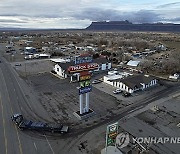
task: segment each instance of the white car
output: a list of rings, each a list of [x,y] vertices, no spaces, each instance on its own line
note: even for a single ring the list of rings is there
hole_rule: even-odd
[[[118,94],[123,92],[122,91],[121,89],[117,89],[113,91],[114,94]]]
[[[97,84],[102,82],[103,81],[99,80],[96,79],[92,81],[92,84]]]

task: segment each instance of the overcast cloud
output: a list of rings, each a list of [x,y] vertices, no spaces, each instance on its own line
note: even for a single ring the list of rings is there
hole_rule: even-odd
[[[132,2],[132,0],[69,0],[59,0],[61,1],[53,0],[33,0],[29,1],[23,0],[0,0],[0,27],[11,27],[34,28],[84,28],[90,25],[91,21],[114,20],[112,21],[124,20],[128,20],[134,23],[144,23],[165,22],[169,22],[180,23],[180,2],[172,0],[149,0],[147,3],[142,0],[137,0]]]

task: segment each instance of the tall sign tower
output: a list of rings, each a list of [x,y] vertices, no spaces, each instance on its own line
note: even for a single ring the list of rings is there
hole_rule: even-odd
[[[88,114],[93,112],[89,107],[89,94],[92,90],[92,86],[90,81],[91,77],[91,75],[89,71],[92,70],[96,69],[100,66],[96,63],[93,63],[93,57],[91,55],[87,55],[81,55],[75,58],[75,65],[68,68],[69,73],[80,73],[79,82],[80,86],[79,84],[79,104],[80,106],[79,111],[76,112],[76,113],[82,120],[82,117],[87,117]],[[84,102],[85,99],[85,104]]]

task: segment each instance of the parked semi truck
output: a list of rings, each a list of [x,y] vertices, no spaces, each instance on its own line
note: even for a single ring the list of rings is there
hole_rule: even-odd
[[[11,118],[13,122],[17,125],[20,130],[24,130],[28,129],[31,130],[44,131],[48,131],[53,133],[57,132],[58,133],[67,133],[69,129],[68,126],[65,126],[61,124],[50,123],[38,122],[34,122],[30,120],[26,120],[23,116],[22,114],[14,114]]]

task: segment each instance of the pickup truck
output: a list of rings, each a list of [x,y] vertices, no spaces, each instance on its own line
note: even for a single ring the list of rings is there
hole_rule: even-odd
[[[38,122],[34,122],[30,120],[26,120],[23,116],[22,114],[14,114],[11,118],[12,121],[15,122],[15,123],[21,131],[22,130],[28,129],[31,130],[44,131],[48,131],[53,133],[57,132],[58,133],[67,133],[69,129],[68,126],[65,126],[61,124],[50,123]]]

